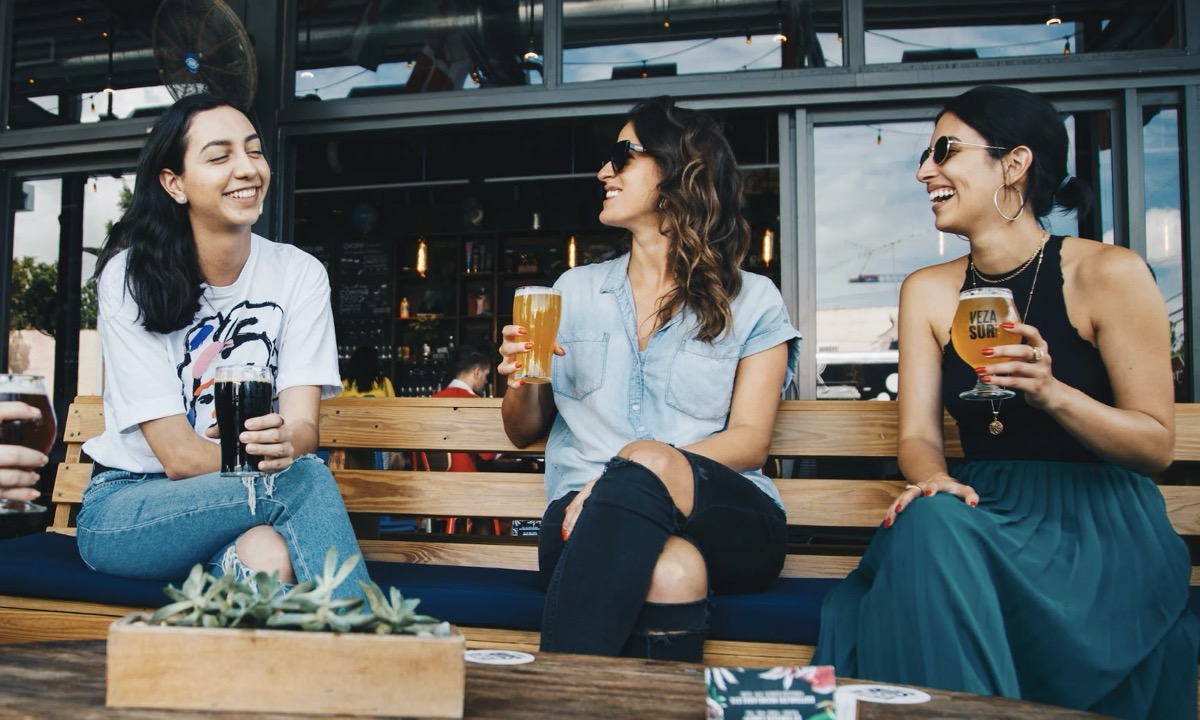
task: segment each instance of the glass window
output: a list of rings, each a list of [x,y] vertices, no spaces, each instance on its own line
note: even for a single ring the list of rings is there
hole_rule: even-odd
[[[65,6],[30,0],[15,0],[12,65],[8,70],[11,98],[7,127],[15,129],[99,121],[110,117],[123,118],[155,111],[171,103],[170,95],[159,81],[151,41],[152,12],[148,14],[128,3],[109,3],[96,0],[80,0],[64,11]]]
[[[1016,4],[1002,0],[944,4],[895,3],[890,0],[864,0],[866,62],[871,63],[938,61],[1169,48],[1178,48],[1178,9],[1175,0],[1150,4],[1141,0],[1109,0],[1105,2],[1055,2]]]
[[[1146,255],[1166,302],[1172,329],[1172,359],[1175,372],[1177,401],[1187,402],[1187,381],[1184,369],[1186,330],[1184,322],[1184,307],[1186,303],[1182,239],[1179,113],[1176,107],[1148,106],[1143,109],[1143,132],[1145,175],[1144,181],[1145,203]]]
[[[57,317],[54,311],[57,305],[59,245],[61,233],[62,193],[63,181],[57,177],[51,179],[26,181],[21,184],[23,203],[16,205],[13,220],[14,234],[13,267],[8,287],[10,307],[8,339],[9,363],[8,372],[38,374],[46,377],[48,391],[53,395],[55,369]]]
[[[477,1],[437,4],[439,11],[431,12],[429,3],[412,3],[399,0],[349,0],[345,2],[301,2],[298,12],[297,37],[296,98],[311,100],[542,84],[542,0],[515,0],[503,3]]]
[[[924,187],[914,178],[919,155],[930,141],[932,121],[817,127],[815,133],[817,339],[818,399],[896,399],[897,325],[900,284],[909,272],[963,255],[969,249],[961,238],[936,231]],[[1103,211],[1111,205],[1111,150],[1088,143],[1095,154],[1091,163],[1099,177],[1077,166],[1079,155],[1070,156],[1069,171],[1097,190],[1097,204],[1104,223],[1104,236],[1111,238],[1111,214]],[[1052,214],[1047,227],[1057,234],[1079,234],[1079,222],[1074,215]],[[1105,113],[1075,113],[1066,120],[1073,150],[1077,126],[1108,121]],[[864,212],[864,198],[869,198],[870,212]]]
[[[563,4],[564,81],[568,82],[789,68],[838,66],[842,65],[841,37],[841,3],[818,3],[808,0],[779,3],[706,3],[659,0],[635,4],[596,0],[575,0]]]

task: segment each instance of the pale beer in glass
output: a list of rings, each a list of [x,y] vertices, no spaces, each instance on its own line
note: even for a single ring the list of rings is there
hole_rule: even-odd
[[[972,368],[986,365],[994,359],[981,353],[984,349],[1006,344],[1018,344],[1022,341],[1019,336],[1004,329],[1001,324],[1007,322],[1018,323],[1020,319],[1014,304],[1011,290],[1004,288],[973,288],[961,292],[951,331],[951,340],[956,353]],[[959,394],[960,398],[972,400],[996,400],[1014,397],[1015,393],[1010,390],[989,385],[977,379],[976,386]]]
[[[513,323],[526,329],[525,341],[533,344],[533,349],[517,357],[523,365],[513,374],[515,378],[523,380],[528,383],[549,383],[551,376],[551,365],[561,313],[561,292],[549,287],[529,286],[519,288],[514,292]]]
[[[41,413],[41,418],[36,420],[11,419],[0,422],[0,443],[4,444],[25,446],[48,455],[57,437],[57,427],[55,414],[46,391],[44,378],[38,375],[0,374],[0,401],[20,401],[37,408]],[[36,513],[47,510],[44,506],[29,501],[0,499],[0,514]]]

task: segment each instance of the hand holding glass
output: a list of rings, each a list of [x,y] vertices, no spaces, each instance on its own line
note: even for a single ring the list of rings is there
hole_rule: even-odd
[[[518,357],[522,364],[512,376],[528,383],[550,383],[551,365],[561,313],[561,292],[549,287],[527,286],[516,289],[514,298],[513,323],[526,329],[525,339],[533,345],[531,350]]]
[[[1019,336],[1004,329],[1001,324],[1007,322],[1016,323],[1021,321],[1014,304],[1011,290],[1004,288],[973,288],[961,292],[951,331],[951,340],[956,353],[972,368],[986,365],[994,359],[983,354],[982,350],[1000,345],[1018,343],[1022,340]],[[978,380],[972,389],[960,393],[958,397],[969,400],[1001,400],[1014,397],[1015,393],[1009,389],[992,386]]]
[[[53,446],[57,435],[56,418],[45,388],[45,378],[36,375],[0,374],[0,401],[20,401],[37,408],[41,413],[40,419],[10,419],[0,422],[0,443],[24,446],[48,454]],[[0,514],[36,513],[46,511],[45,506],[28,501],[0,499]]]
[[[245,429],[245,420],[269,414],[272,408],[271,403],[273,392],[272,376],[269,367],[250,365],[219,366],[216,370],[214,387],[217,421],[220,432],[221,456],[221,474],[229,476],[256,476],[263,473],[257,469],[264,457],[247,453],[246,444],[240,441],[239,436]]]

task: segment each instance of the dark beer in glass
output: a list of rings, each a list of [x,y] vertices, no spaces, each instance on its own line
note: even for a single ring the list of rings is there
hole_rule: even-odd
[[[54,444],[57,434],[57,425],[54,411],[46,391],[44,378],[38,375],[0,374],[0,401],[19,401],[35,407],[41,412],[41,418],[36,420],[11,419],[0,422],[0,444],[20,445],[48,454]],[[0,514],[32,513],[45,511],[46,507],[29,501],[0,499]]]
[[[239,440],[239,435],[246,429],[244,424],[247,419],[270,414],[272,407],[273,383],[270,369],[264,366],[240,365],[217,367],[214,387],[217,421],[220,432],[221,455],[222,459],[221,474],[233,476],[254,476],[262,474],[258,469],[258,463],[263,460],[262,456],[248,454],[244,443]]]

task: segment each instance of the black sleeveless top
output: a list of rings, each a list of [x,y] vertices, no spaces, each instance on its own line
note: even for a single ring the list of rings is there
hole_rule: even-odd
[[[974,385],[976,378],[973,368],[958,356],[950,343],[943,348],[942,391],[944,406],[957,423],[965,456],[969,459],[1101,461],[1047,414],[1026,404],[1023,393],[1001,403],[962,399],[957,396]],[[1040,331],[1053,358],[1053,371],[1055,378],[1108,405],[1113,405],[1112,389],[1099,350],[1082,338],[1069,321],[1063,293],[1061,262],[1062,236],[1051,236],[1046,243],[1040,271],[1036,260],[1011,280],[998,283],[980,283],[968,268],[962,290],[977,287],[1007,287],[1012,291],[1015,305],[1023,320]],[[999,404],[999,418],[1004,428],[1000,435],[991,435],[988,428],[992,420],[992,404]],[[999,277],[980,273],[985,279]]]

